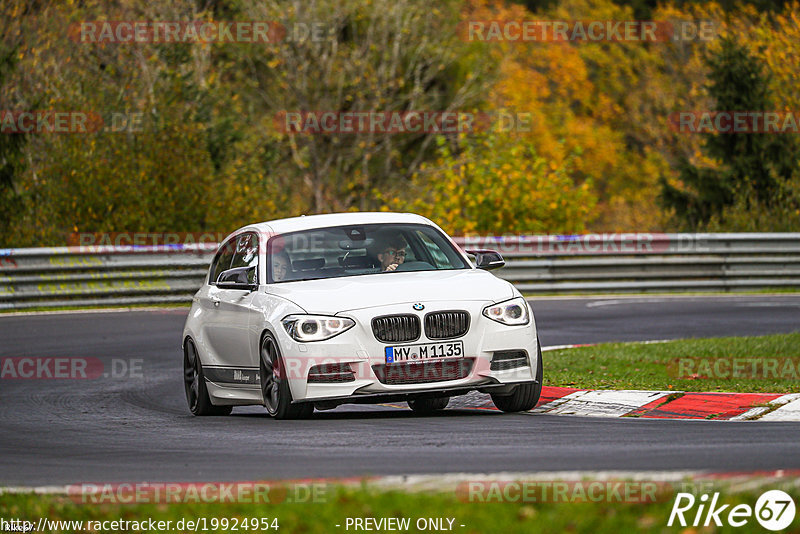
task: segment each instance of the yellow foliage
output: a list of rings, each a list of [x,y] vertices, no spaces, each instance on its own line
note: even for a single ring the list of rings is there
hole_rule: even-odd
[[[488,104],[491,109],[509,109],[519,113],[529,113],[532,118],[532,130],[523,134],[536,153],[556,167],[563,168],[570,157],[569,172],[575,183],[590,182],[598,201],[597,208],[586,215],[585,226],[597,231],[646,230],[659,226],[661,218],[655,199],[658,170],[667,165],[644,165],[646,159],[659,158],[658,154],[632,150],[627,141],[628,132],[637,127],[633,113],[635,102],[630,101],[630,93],[643,83],[637,68],[641,65],[659,61],[638,43],[503,42],[492,43],[500,65],[500,77],[490,94]],[[534,15],[518,5],[505,6],[480,0],[471,0],[461,17],[468,20],[632,20],[631,11],[608,0],[563,0],[551,10]]]
[[[540,157],[526,138],[507,139],[494,131],[475,137],[461,137],[459,154],[453,152],[444,137],[439,138],[440,165],[425,164],[414,177],[411,188],[414,198],[398,203],[395,198],[390,208],[414,211],[433,219],[449,232],[456,235],[475,233],[499,235],[510,232],[519,233],[573,233],[585,230],[584,222],[590,215],[596,201],[588,182],[577,187],[570,177],[570,165],[575,158],[569,156],[562,165]],[[383,198],[386,208],[389,199]]]

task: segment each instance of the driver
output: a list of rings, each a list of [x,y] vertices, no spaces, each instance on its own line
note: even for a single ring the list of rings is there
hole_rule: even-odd
[[[271,255],[272,269],[272,275],[274,282],[282,281],[286,279],[290,266],[290,259],[286,251],[282,250]]]
[[[380,262],[382,272],[394,271],[405,261],[407,245],[406,241],[401,236],[397,236],[387,240],[377,253],[377,257]]]

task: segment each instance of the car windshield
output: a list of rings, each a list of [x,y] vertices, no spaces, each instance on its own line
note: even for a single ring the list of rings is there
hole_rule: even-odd
[[[420,224],[369,224],[322,228],[284,234],[270,238],[268,250],[268,283],[276,283],[371,274],[418,271],[466,269],[470,267],[449,240],[436,228]]]

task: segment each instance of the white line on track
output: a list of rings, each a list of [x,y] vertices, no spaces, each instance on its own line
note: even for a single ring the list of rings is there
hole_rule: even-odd
[[[607,298],[597,297],[595,300],[590,297],[582,297],[583,300],[592,300],[592,302],[587,302],[585,306],[589,308],[629,304],[648,303],[659,303],[677,300],[697,301],[719,299],[756,299],[765,298],[783,300],[796,300],[800,295],[794,294],[715,294],[711,295],[694,295],[690,296],[674,295],[667,295],[645,298],[638,296]],[[776,303],[775,306],[786,306],[788,303]],[[748,305],[746,302],[741,305]],[[773,305],[771,304],[765,303],[765,305]]]
[[[597,346],[600,343],[589,343],[587,344],[573,344],[549,346],[542,346],[542,351],[545,352],[549,351],[585,347]],[[679,340],[660,339],[662,340],[629,341],[619,342],[617,343],[634,344],[657,344],[666,343]],[[611,344],[616,342],[607,342]]]

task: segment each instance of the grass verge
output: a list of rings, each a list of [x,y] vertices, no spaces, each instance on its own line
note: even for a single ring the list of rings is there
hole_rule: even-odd
[[[681,340],[654,344],[632,343],[607,343],[594,346],[550,351],[544,353],[544,367],[545,385],[595,389],[617,389],[744,392],[785,393],[800,393],[800,333],[750,337],[737,337]]]
[[[257,503],[103,504],[99,505],[76,503],[64,496],[21,494],[0,495],[0,517],[7,519],[22,519],[38,525],[38,519],[84,521],[83,525],[61,530],[51,527],[49,532],[66,532],[109,531],[107,527],[95,528],[87,521],[171,521],[171,525],[161,532],[193,531],[175,527],[180,520],[205,521],[206,529],[201,526],[196,531],[232,532],[253,530],[251,520],[260,524],[256,530],[289,533],[358,532],[352,525],[347,529],[347,518],[409,518],[409,528],[397,531],[413,532],[430,531],[417,528],[419,518],[444,519],[443,526],[448,527],[447,519],[453,519],[452,527],[440,529],[460,533],[542,533],[587,532],[600,533],[681,531],[680,527],[666,527],[675,498],[675,492],[662,493],[654,502],[625,502],[626,489],[616,492],[610,489],[593,494],[604,496],[599,500],[575,499],[574,488],[552,502],[531,501],[531,496],[542,496],[541,491],[510,493],[512,502],[471,502],[466,494],[453,491],[419,492],[396,490],[378,490],[374,488],[334,486],[326,492],[325,497],[314,502],[273,504]],[[728,511],[739,503],[754,507],[759,495],[770,487],[740,492],[720,491],[719,505],[728,504]],[[712,530],[716,532],[748,532],[762,530],[755,517],[750,517],[745,528],[722,527]],[[122,532],[154,531],[147,528],[137,529],[118,525],[114,530]],[[800,489],[789,487],[785,489],[797,503],[800,498]],[[697,510],[697,505],[685,517],[691,525]],[[261,529],[261,518],[274,528]],[[227,518],[227,529],[220,525]],[[701,493],[712,493],[706,487]],[[727,512],[720,517],[725,522]]]

